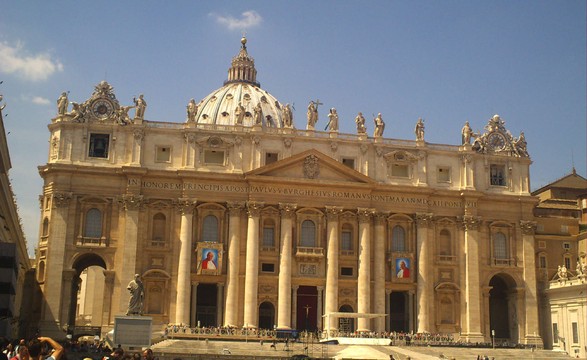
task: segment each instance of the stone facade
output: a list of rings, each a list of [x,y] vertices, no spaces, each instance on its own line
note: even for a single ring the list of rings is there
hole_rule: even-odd
[[[393,140],[381,135],[370,137],[362,130],[355,134],[293,128],[288,108],[260,87],[244,38],[239,54],[233,59],[226,84],[195,105],[190,101],[186,123],[167,123],[148,120],[148,107],[132,119],[107,82],[99,83],[91,98],[51,120],[49,162],[38,169],[44,180],[39,250],[38,277],[46,298],[42,316],[42,330],[56,333],[75,321],[76,285],[83,270],[96,265],[104,269],[104,295],[91,306],[100,309],[103,332],[112,327],[114,316],[124,314],[129,296],[126,287],[135,274],[141,274],[145,289],[145,313],[157,323],[265,328],[440,332],[453,334],[467,341],[491,341],[491,329],[504,341],[541,345],[538,322],[533,209],[538,199],[529,193],[529,159],[522,134],[515,139],[497,114],[488,120],[484,133],[465,136],[461,145],[442,145],[426,143],[422,124],[415,140]],[[387,314],[386,318],[325,320],[321,316],[338,311]]]

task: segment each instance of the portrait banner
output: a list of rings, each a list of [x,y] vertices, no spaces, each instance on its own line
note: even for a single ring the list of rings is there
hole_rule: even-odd
[[[202,275],[220,275],[222,271],[222,259],[223,257],[222,244],[209,242],[199,242],[197,246],[196,253],[196,258],[197,274]]]

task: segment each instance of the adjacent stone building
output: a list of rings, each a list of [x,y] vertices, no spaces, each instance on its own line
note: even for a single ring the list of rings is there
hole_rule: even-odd
[[[23,297],[26,274],[32,267],[28,256],[27,247],[9,176],[9,171],[12,167],[4,125],[3,112],[6,105],[1,101],[4,96],[0,95],[0,337],[16,338],[23,335],[26,331],[29,319],[27,313],[21,313],[21,304],[26,301]]]
[[[103,296],[93,300],[94,318],[84,321],[110,329],[115,315],[125,314],[128,300],[127,284],[139,273],[145,288],[144,312],[158,324],[353,331],[402,331],[450,333],[465,341],[491,341],[491,332],[504,341],[541,345],[536,280],[535,197],[530,194],[530,162],[523,133],[514,138],[498,115],[490,117],[481,134],[474,134],[468,124],[453,130],[464,137],[460,145],[426,143],[423,123],[419,120],[414,141],[384,137],[385,114],[376,116],[374,128],[358,113],[356,134],[339,133],[336,109],[328,110],[328,130],[320,131],[319,103],[310,102],[307,113],[298,112],[294,121],[291,106],[281,103],[259,85],[254,61],[249,55],[243,37],[241,49],[232,61],[225,84],[200,101],[188,101],[186,119],[173,123],[148,120],[148,95],[135,100],[135,109],[118,101],[113,86],[102,81],[88,100],[65,107],[51,120],[48,163],[38,168],[44,181],[37,276],[45,296],[40,325],[44,332],[59,334],[75,322],[79,277],[88,267],[102,267]],[[322,318],[337,311],[388,315],[380,318]],[[356,109],[368,113],[373,109]]]

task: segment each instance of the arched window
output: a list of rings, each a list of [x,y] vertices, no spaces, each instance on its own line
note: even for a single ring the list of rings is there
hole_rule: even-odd
[[[301,239],[300,246],[305,247],[316,247],[316,226],[314,222],[310,220],[304,220],[301,225]]]
[[[274,248],[275,246],[275,224],[273,220],[269,219],[265,219],[263,225],[263,231],[262,246],[268,248]]]
[[[398,225],[397,225],[393,227],[392,232],[392,251],[395,252],[405,252],[406,250],[405,232],[404,228]]]
[[[45,237],[49,235],[49,222],[48,218],[45,218],[43,222],[42,231],[42,236]]]
[[[43,282],[44,281],[45,273],[45,263],[46,262],[42,261],[40,262],[39,262],[37,279],[39,282]]]
[[[152,239],[152,246],[165,246],[166,240],[166,235],[165,237],[166,229],[166,216],[162,213],[158,213],[153,216]]]
[[[440,231],[439,238],[439,255],[452,255],[452,246],[451,235],[449,231],[445,229],[444,229]]]
[[[342,226],[341,239],[341,247],[340,249],[344,251],[352,251],[353,249],[353,229],[351,225],[349,224],[345,224]]]
[[[497,259],[508,259],[509,257],[507,244],[507,240],[506,235],[501,232],[498,232],[494,234],[493,241],[493,248],[494,258]]]
[[[89,238],[100,238],[102,235],[102,215],[101,211],[96,208],[91,208],[86,214],[84,232],[84,237]]]
[[[209,242],[218,242],[219,237],[218,220],[215,215],[209,215],[204,218],[203,222],[202,237],[202,241]]]

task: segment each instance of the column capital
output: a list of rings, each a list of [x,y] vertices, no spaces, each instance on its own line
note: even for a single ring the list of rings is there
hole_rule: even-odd
[[[53,193],[53,200],[52,200],[54,208],[59,208],[68,207],[71,200],[73,196],[73,192],[57,192]]]
[[[197,281],[192,281],[191,284],[193,286],[198,286],[199,284],[199,282]]]
[[[216,284],[218,288],[224,287],[225,283],[221,282],[220,282]]]
[[[105,278],[105,282],[109,284],[113,284],[115,277],[115,271],[109,270],[104,270],[103,273]]]
[[[430,226],[433,220],[433,214],[431,213],[416,213],[416,222],[418,227],[426,227]]]
[[[264,206],[264,202],[251,201],[247,201],[246,205],[248,214],[249,217],[258,216],[260,215],[260,213]]]
[[[325,209],[328,221],[337,221],[339,217],[340,214],[342,213],[343,209],[342,207],[332,206],[326,206]]]
[[[144,204],[145,203],[143,195],[129,194],[123,194],[119,199],[119,203],[121,203],[126,211],[135,210],[140,210]]]
[[[375,209],[369,208],[359,208],[358,207],[357,212],[359,219],[359,223],[365,223],[370,221],[375,212]]]
[[[324,291],[325,287],[323,286],[317,286],[316,289],[317,287],[317,291],[320,291],[318,292],[323,291]]]
[[[239,201],[230,201],[232,202],[227,202],[227,206],[231,215],[240,215],[240,214],[245,207],[245,202]]]
[[[460,216],[459,221],[461,225],[465,230],[466,231],[478,230],[479,227],[481,223],[481,217],[473,216],[469,215],[465,215],[461,217]]]
[[[385,292],[387,296],[391,295],[392,291],[391,289],[385,289]]]
[[[537,226],[537,222],[533,221],[520,220],[520,227],[522,231],[523,235],[534,235]]]
[[[297,291],[299,289],[299,285],[292,285],[292,289],[293,291]]]
[[[184,198],[180,198],[175,201],[174,200],[174,205],[177,211],[178,211],[183,215],[192,214],[195,208],[197,201],[196,199]]]
[[[381,225],[385,224],[389,215],[389,213],[385,212],[375,212],[374,216],[376,225]]]
[[[295,214],[295,210],[297,209],[297,204],[287,203],[279,203],[279,208],[281,213],[281,217],[284,218],[288,218],[292,219]]]
[[[191,133],[184,133],[184,137],[187,143],[195,143],[196,138],[196,134],[189,132]]]
[[[142,129],[135,129],[133,132],[134,139],[138,142],[140,142],[143,140],[145,133],[146,132]]]

